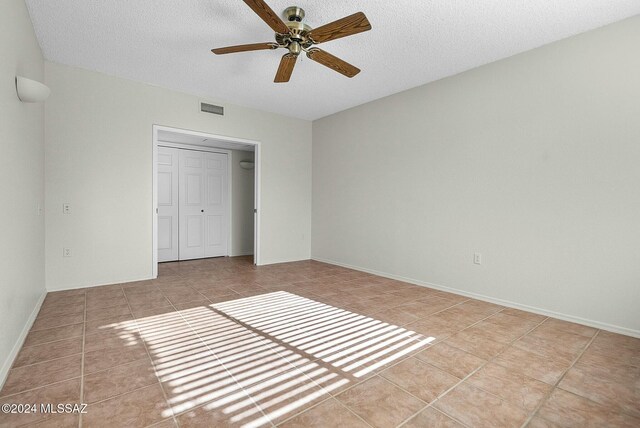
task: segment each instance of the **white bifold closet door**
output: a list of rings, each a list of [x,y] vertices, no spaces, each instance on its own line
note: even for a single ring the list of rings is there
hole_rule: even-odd
[[[228,154],[205,152],[165,147],[158,147],[158,261],[160,262],[222,256],[228,255],[229,212]]]
[[[229,229],[228,208],[228,189],[227,154],[186,150],[179,150],[179,225],[178,229],[179,253],[179,260],[224,256],[228,255],[227,245]]]
[[[178,244],[178,209],[179,151],[178,149],[163,147],[158,147],[158,168],[157,172],[158,200],[157,239],[158,251],[158,261],[161,262],[178,260],[179,255]]]

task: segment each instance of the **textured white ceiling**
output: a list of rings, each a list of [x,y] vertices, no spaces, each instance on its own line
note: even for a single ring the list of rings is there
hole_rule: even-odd
[[[278,14],[293,3],[306,10],[305,22],[315,27],[362,10],[373,24],[371,31],[323,44],[322,48],[361,68],[362,72],[353,79],[349,79],[302,56],[288,84],[274,84],[273,79],[283,50],[250,52],[216,56],[209,52],[211,48],[238,44],[274,41],[271,29],[240,0],[26,0],[36,33],[46,59],[215,99],[304,119],[316,119],[379,98],[451,75],[638,14],[640,10],[640,0],[437,0],[427,1],[266,0]]]

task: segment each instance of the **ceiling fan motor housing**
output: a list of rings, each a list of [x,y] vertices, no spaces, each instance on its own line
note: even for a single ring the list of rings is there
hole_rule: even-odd
[[[296,6],[291,6],[286,9],[283,13],[284,16],[287,22],[295,21],[296,22],[300,22],[304,19],[305,15],[305,11],[301,8]]]
[[[312,39],[308,38],[308,34],[312,28],[301,21],[305,18],[305,11],[301,8],[296,6],[292,6],[284,10],[283,16],[286,19],[285,24],[290,30],[289,34],[275,34],[276,42],[280,45],[289,49],[290,53],[297,56],[303,49],[307,49],[313,45]]]

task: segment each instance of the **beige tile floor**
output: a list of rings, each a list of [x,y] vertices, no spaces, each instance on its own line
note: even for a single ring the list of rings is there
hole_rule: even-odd
[[[221,258],[161,265],[158,280],[49,293],[0,394],[0,403],[88,403],[86,414],[0,414],[0,426],[171,427],[281,426],[286,427],[613,427],[617,426],[640,427],[640,340],[322,263],[307,261],[254,268],[248,258]]]

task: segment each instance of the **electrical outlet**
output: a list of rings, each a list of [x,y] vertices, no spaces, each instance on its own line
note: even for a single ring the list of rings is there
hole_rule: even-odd
[[[71,212],[70,204],[68,203],[64,203],[63,206],[63,214],[70,214]]]
[[[71,257],[71,250],[68,248],[63,248],[63,257]]]
[[[482,257],[481,253],[476,253],[478,252],[474,253],[474,264],[481,265],[482,263]]]

